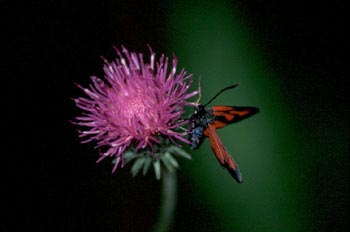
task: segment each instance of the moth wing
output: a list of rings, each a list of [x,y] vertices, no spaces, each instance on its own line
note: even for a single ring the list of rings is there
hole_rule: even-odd
[[[216,132],[216,129],[214,125],[210,124],[209,123],[207,129],[203,132],[205,132],[205,135],[209,137],[211,146],[214,153],[221,166],[223,166],[238,183],[242,183],[242,176],[240,171],[237,165],[228,152],[224,146],[220,138]]]
[[[238,122],[251,116],[259,112],[259,109],[255,107],[247,107],[227,106],[218,105],[212,107],[213,117],[214,115],[214,122],[211,124],[216,128],[220,128],[224,127],[229,124],[233,123]]]

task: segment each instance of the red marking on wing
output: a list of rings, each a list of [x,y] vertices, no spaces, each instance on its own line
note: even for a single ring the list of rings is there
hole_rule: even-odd
[[[242,176],[239,169],[237,165],[228,152],[224,146],[220,138],[216,132],[216,129],[214,125],[210,124],[208,124],[208,128],[204,131],[204,134],[209,137],[211,146],[214,153],[221,166],[222,166],[228,170],[228,171],[231,175],[238,183],[242,183]]]
[[[212,125],[216,128],[221,128],[226,126],[227,125],[229,124],[221,121],[216,120],[210,125]]]
[[[231,106],[217,105],[215,106],[214,106],[211,108],[215,111],[228,111],[233,109],[233,107]]]
[[[225,106],[220,105],[216,106],[213,106],[212,108],[215,119],[213,123],[212,124],[216,129],[224,127],[229,124],[240,121],[253,115],[260,111],[259,110],[259,109],[255,107],[245,107]]]

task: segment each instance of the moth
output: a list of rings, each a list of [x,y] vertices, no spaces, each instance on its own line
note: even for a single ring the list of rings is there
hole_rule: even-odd
[[[238,86],[238,83],[227,87],[221,90],[207,103],[203,105],[199,103],[195,104],[194,111],[189,120],[189,141],[190,139],[192,149],[198,149],[206,137],[208,137],[210,141],[211,147],[215,155],[221,166],[225,168],[238,183],[242,183],[243,179],[240,171],[237,165],[223,144],[217,132],[217,129],[225,127],[227,125],[238,122],[251,116],[259,112],[259,109],[255,107],[243,106],[233,106],[217,105],[210,107],[205,107],[209,104],[222,93],[227,90],[232,89]]]

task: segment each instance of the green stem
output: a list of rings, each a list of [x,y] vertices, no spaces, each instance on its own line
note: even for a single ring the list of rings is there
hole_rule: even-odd
[[[158,221],[154,231],[157,232],[165,232],[170,230],[174,214],[175,207],[176,203],[176,186],[177,184],[176,171],[170,172],[165,169],[163,169],[162,184],[161,202],[160,213],[159,221]]]

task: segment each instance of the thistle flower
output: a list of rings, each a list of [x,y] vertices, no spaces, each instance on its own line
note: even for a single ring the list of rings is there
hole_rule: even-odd
[[[178,59],[174,56],[170,70],[168,58],[162,55],[156,63],[156,55],[149,46],[151,60],[145,61],[142,53],[129,52],[126,48],[122,47],[122,52],[115,48],[118,57],[115,61],[109,62],[104,59],[104,80],[94,76],[91,77],[92,84],[87,88],[78,85],[87,96],[74,99],[76,106],[82,110],[82,114],[74,119],[74,123],[80,126],[79,137],[83,138],[82,143],[95,141],[100,151],[100,157],[97,163],[107,157],[114,157],[113,173],[119,165],[124,166],[124,162],[138,157],[131,171],[134,175],[143,167],[144,175],[153,160],[157,178],[160,174],[160,159],[166,167],[177,167],[177,163],[171,154],[179,154],[188,158],[188,154],[178,147],[179,142],[190,143],[185,137],[185,132],[180,130],[181,126],[185,125],[187,121],[181,119],[184,112],[184,106],[194,104],[186,101],[186,100],[198,94],[198,91],[188,92],[190,86],[192,82],[192,75],[188,75],[184,69],[176,73]]]

